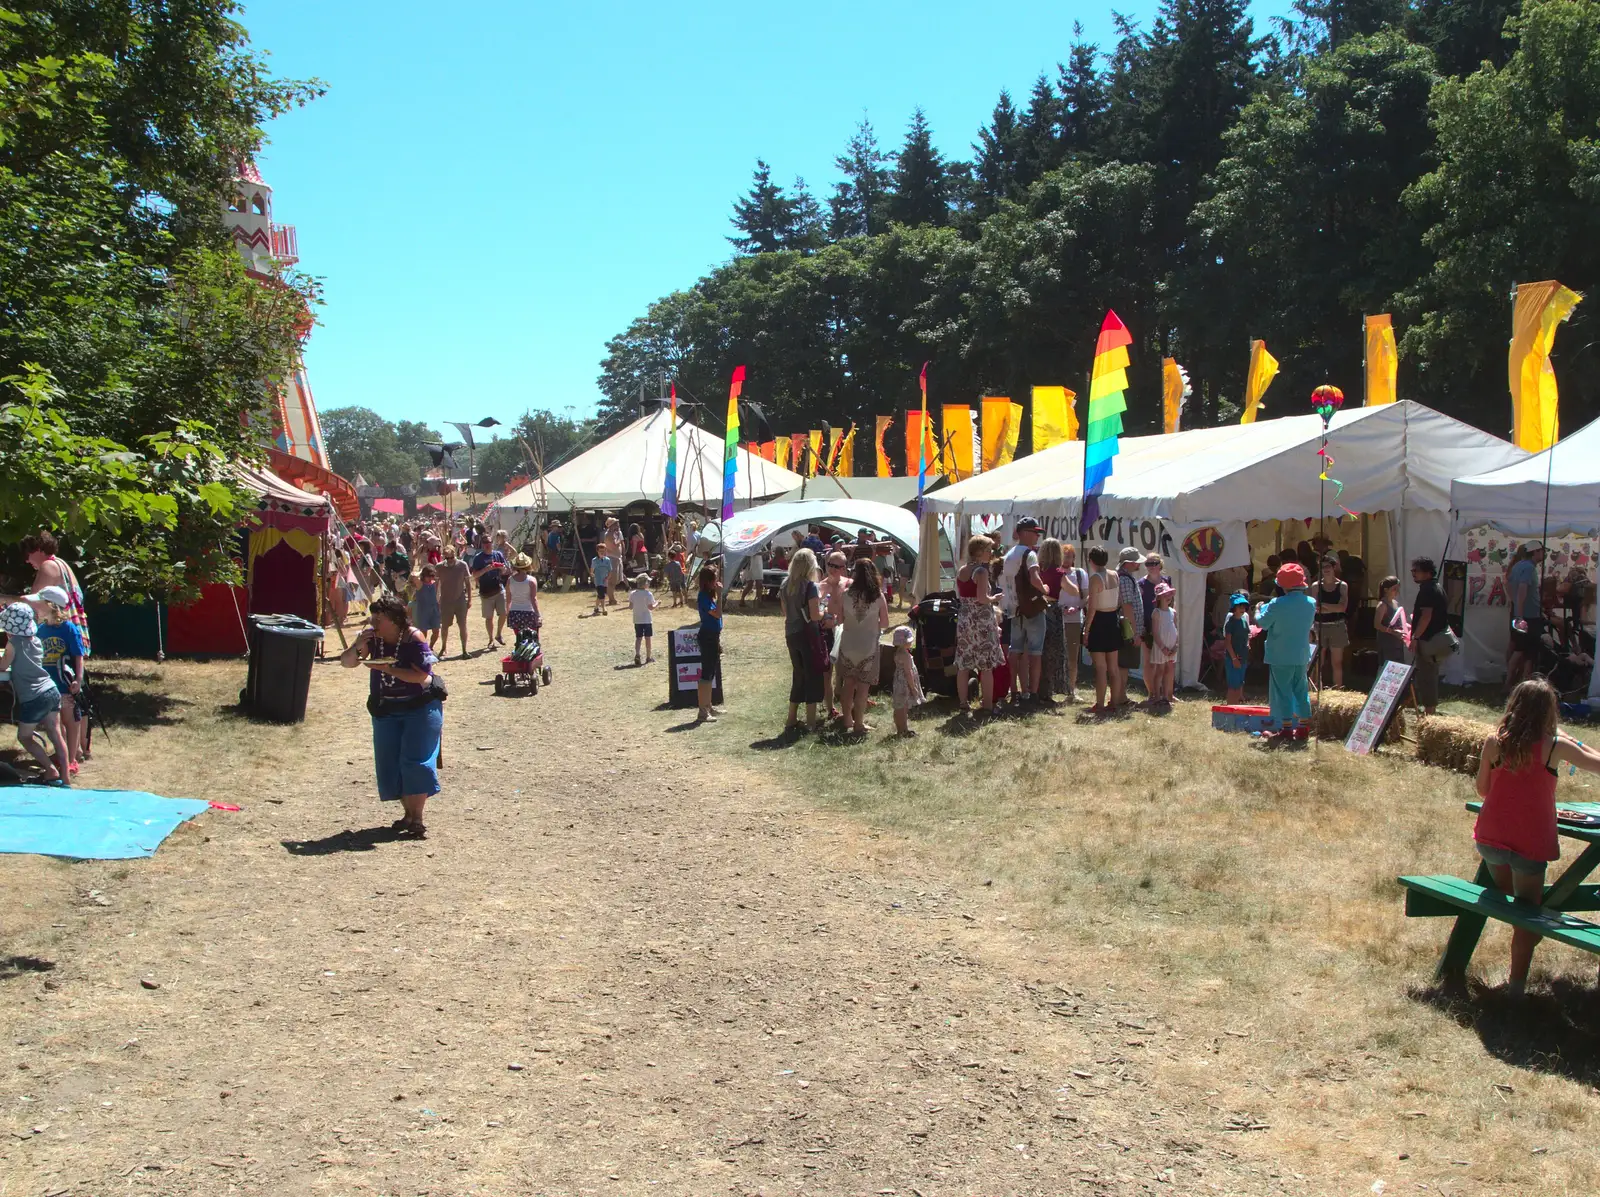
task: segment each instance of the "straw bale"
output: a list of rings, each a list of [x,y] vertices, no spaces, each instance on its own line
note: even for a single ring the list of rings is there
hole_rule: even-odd
[[[1316,736],[1323,740],[1343,740],[1347,738],[1366,702],[1367,695],[1356,691],[1336,690],[1323,690],[1314,712],[1313,725]],[[1383,744],[1397,744],[1401,742],[1401,716],[1397,714],[1384,735]]]
[[[1460,717],[1435,715],[1420,718],[1417,732],[1417,757],[1420,762],[1470,774],[1476,774],[1484,738],[1494,730],[1494,725]]]

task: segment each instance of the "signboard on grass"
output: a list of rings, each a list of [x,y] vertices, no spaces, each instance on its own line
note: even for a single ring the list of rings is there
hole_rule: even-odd
[[[1414,666],[1396,662],[1387,662],[1378,677],[1345,743],[1347,750],[1359,755],[1368,755],[1380,741],[1398,709],[1400,701],[1410,684]]]

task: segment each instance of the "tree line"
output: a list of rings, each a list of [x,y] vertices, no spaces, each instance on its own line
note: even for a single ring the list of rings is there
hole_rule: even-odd
[[[732,366],[747,366],[746,397],[762,403],[779,432],[872,417],[916,406],[918,367],[930,358],[930,402],[971,402],[984,393],[1025,399],[1032,385],[1068,385],[1084,399],[1094,336],[1108,307],[1134,331],[1130,431],[1160,429],[1160,358],[1174,356],[1195,380],[1185,427],[1238,419],[1251,339],[1262,338],[1282,365],[1261,417],[1306,412],[1311,389],[1330,381],[1362,401],[1362,316],[1392,311],[1400,346],[1399,392],[1503,436],[1510,427],[1505,358],[1514,283],[1553,278],[1584,291],[1600,270],[1600,0],[1300,0],[1292,18],[1258,32],[1242,0],[1165,0],[1147,28],[1121,17],[1109,48],[1076,38],[1020,103],[1003,89],[965,161],[943,158],[920,109],[892,154],[864,119],[838,158],[832,192],[820,202],[802,180],[782,187],[764,160],[732,211],[734,257],[690,286],[661,298],[608,343],[599,378],[603,427],[626,424],[663,374],[706,405],[714,428]],[[1583,304],[1556,343],[1566,431],[1600,410],[1600,356],[1593,350],[1594,313]]]

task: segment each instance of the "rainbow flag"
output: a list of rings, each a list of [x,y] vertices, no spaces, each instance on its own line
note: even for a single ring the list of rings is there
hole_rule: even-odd
[[[675,381],[671,388],[670,396],[671,400],[668,445],[664,488],[660,509],[665,516],[674,517],[678,514],[677,497],[677,411]]]
[[[1126,371],[1130,361],[1127,347],[1132,343],[1131,335],[1114,311],[1108,311],[1096,344],[1086,419],[1083,500],[1080,527],[1086,530],[1099,516],[1099,499],[1107,479],[1111,476],[1123,426],[1122,415],[1126,410],[1125,393],[1128,383]]]
[[[918,471],[917,512],[919,520],[923,513],[926,484],[927,462],[927,373],[929,362],[924,362],[919,377],[919,382],[921,393],[921,411],[919,443]]]
[[[730,519],[734,513],[734,503],[737,469],[739,423],[738,400],[745,377],[745,367],[741,365],[735,369],[732,376],[728,405],[725,447],[725,464],[721,516],[722,520]]]

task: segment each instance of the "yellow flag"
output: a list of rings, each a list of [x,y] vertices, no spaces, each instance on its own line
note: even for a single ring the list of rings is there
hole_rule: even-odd
[[[965,404],[944,404],[941,411],[942,431],[941,461],[943,474],[952,482],[972,477],[974,470],[972,443],[972,408]]]
[[[839,466],[839,459],[845,430],[837,427],[829,427],[829,441],[825,463],[825,473],[834,474],[840,473]]]
[[[1002,451],[1002,464],[1008,463],[1014,460],[1019,442],[1024,413],[1023,406],[1015,402],[1009,402],[1005,444]]]
[[[876,473],[878,477],[892,477],[892,464],[884,446],[884,436],[892,421],[892,416],[881,416],[876,417],[875,443],[876,463]]]
[[[1186,400],[1192,392],[1187,372],[1172,358],[1163,358],[1163,431],[1168,434],[1175,433],[1180,430],[1181,416]]]
[[[1005,445],[1011,404],[1008,397],[985,396],[980,400],[981,465],[985,472],[992,470],[1011,459],[1002,460],[1001,455]]]
[[[824,463],[822,455],[823,451],[823,438],[820,430],[810,430],[808,434],[809,456],[806,472],[809,477],[816,477]]]
[[[837,460],[835,464],[835,472],[837,476],[854,477],[853,462],[853,457],[856,434],[856,427],[853,423],[844,437],[839,449]]]
[[[1066,388],[1058,386],[1032,387],[1032,447],[1034,452],[1040,452],[1064,441],[1076,439],[1076,416],[1071,404],[1076,395]]]
[[[1263,396],[1278,371],[1278,362],[1267,350],[1263,340],[1252,340],[1250,362],[1247,383],[1245,409],[1240,421],[1241,425],[1255,423],[1258,409],[1262,404]]]
[[[791,440],[786,436],[779,436],[775,442],[775,464],[781,468],[788,469],[790,464]]]
[[[1394,402],[1396,398],[1397,354],[1391,314],[1381,314],[1365,317],[1366,406],[1378,406]]]
[[[1567,320],[1582,297],[1554,280],[1517,285],[1513,319],[1513,335],[1509,358],[1509,377],[1513,406],[1513,443],[1532,454],[1554,446],[1559,436],[1557,384],[1549,358],[1557,325]]]

